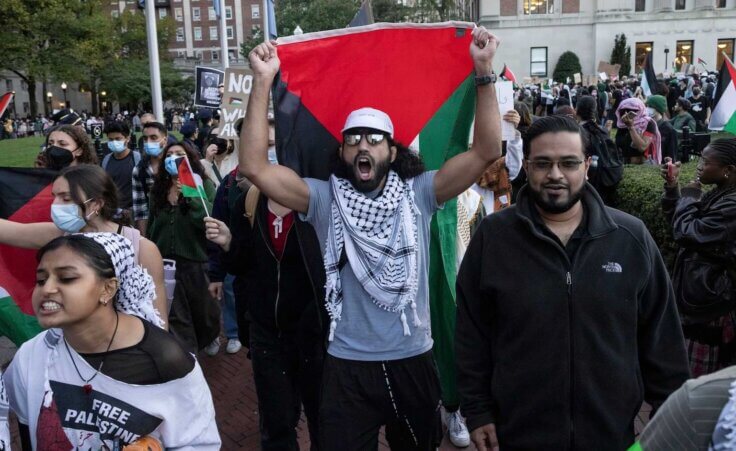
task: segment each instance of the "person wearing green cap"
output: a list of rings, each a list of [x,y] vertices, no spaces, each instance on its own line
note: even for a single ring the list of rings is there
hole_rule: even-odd
[[[665,97],[660,95],[652,95],[646,100],[647,112],[656,122],[660,132],[661,138],[661,144],[662,158],[669,157],[674,161],[677,157],[678,143],[677,133],[670,122],[665,117],[667,110],[667,101]]]

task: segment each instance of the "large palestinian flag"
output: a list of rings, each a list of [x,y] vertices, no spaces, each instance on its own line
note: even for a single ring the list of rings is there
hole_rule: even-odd
[[[36,261],[36,251],[5,245],[0,245],[0,312],[0,335],[6,336],[18,345],[37,334],[40,329],[33,315],[31,296],[35,281]],[[52,202],[51,183],[56,175],[55,171],[40,169],[10,168],[0,168],[0,218],[25,223],[50,221],[50,206]]]
[[[341,129],[349,112],[362,107],[372,107],[386,112],[393,121],[396,140],[420,152],[428,169],[438,169],[447,159],[467,149],[475,102],[472,62],[469,53],[473,23],[449,22],[437,24],[380,24],[279,38],[278,43],[281,71],[274,90],[278,161],[304,176],[325,179],[329,177],[332,160],[341,141]],[[455,384],[454,351],[457,206],[453,199],[432,219],[430,253],[430,296],[433,338],[443,389],[443,401],[448,405],[457,403]]]
[[[736,69],[728,58],[724,58],[721,69],[720,68],[718,87],[715,95],[714,104],[708,128],[711,130],[721,130],[736,134]]]

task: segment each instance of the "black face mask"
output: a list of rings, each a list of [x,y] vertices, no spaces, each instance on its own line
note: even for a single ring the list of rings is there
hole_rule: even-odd
[[[61,147],[55,146],[50,146],[46,148],[46,155],[48,162],[48,168],[56,170],[60,170],[70,165],[74,159],[72,152],[67,149]]]

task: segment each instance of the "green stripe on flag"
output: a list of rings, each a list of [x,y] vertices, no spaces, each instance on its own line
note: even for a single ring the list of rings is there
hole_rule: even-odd
[[[42,331],[35,317],[24,313],[20,309],[11,297],[0,298],[0,336],[7,336],[17,347]]]
[[[431,224],[429,283],[430,297],[430,314],[432,326],[432,335],[435,342],[434,353],[440,375],[443,404],[451,405],[459,403],[456,384],[454,341],[456,310],[455,295],[456,265],[457,200],[453,199],[445,203],[444,207],[434,215]],[[475,104],[475,90],[474,81],[471,74],[455,91],[422,129],[419,136],[419,147],[425,164],[428,169],[439,169],[447,160],[460,153],[467,150]]]
[[[630,447],[627,451],[643,451],[643,449],[639,442],[636,442],[635,444]]]
[[[190,187],[186,185],[182,185],[181,188],[181,192],[184,197],[193,198],[197,198],[201,196],[202,191],[200,191],[196,188]],[[206,195],[203,196],[206,198]]]
[[[735,135],[736,135],[736,111],[734,111],[734,112],[731,116],[728,122],[724,125],[723,130]]]

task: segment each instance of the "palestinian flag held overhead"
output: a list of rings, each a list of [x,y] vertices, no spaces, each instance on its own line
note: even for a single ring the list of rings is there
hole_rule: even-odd
[[[712,130],[726,131],[732,134],[736,135],[736,69],[733,64],[728,58],[724,58],[722,66],[720,70],[718,86],[714,101],[714,105],[708,128]]]
[[[11,91],[0,96],[0,118],[2,118],[4,114],[11,102],[14,94]]]
[[[508,81],[511,81],[516,84],[517,82],[516,78],[512,71],[510,70],[506,64],[504,64],[503,68],[499,76],[504,79]]]
[[[282,72],[274,87],[274,102],[278,160],[304,177],[328,178],[334,156],[342,140],[341,129],[349,112],[362,107],[372,107],[386,112],[393,121],[396,140],[421,154],[428,170],[438,169],[446,160],[467,149],[474,112],[475,92],[472,61],[469,54],[473,23],[447,22],[436,24],[381,24],[280,38],[277,43]],[[433,338],[443,353],[437,357],[445,402],[453,402],[457,397],[454,373],[455,284],[456,268],[457,200],[452,200],[436,213],[431,224],[430,259],[430,300]]]
[[[649,52],[646,57],[642,66],[642,73],[641,86],[645,96],[648,97],[658,94],[658,86],[654,69],[653,62],[653,53]]]
[[[41,330],[33,315],[31,296],[36,278],[36,250],[0,245],[0,323],[0,335],[7,336],[17,345],[33,337]],[[50,222],[50,207],[52,202],[51,187],[56,172],[42,169],[0,168],[0,218],[23,223]]]

